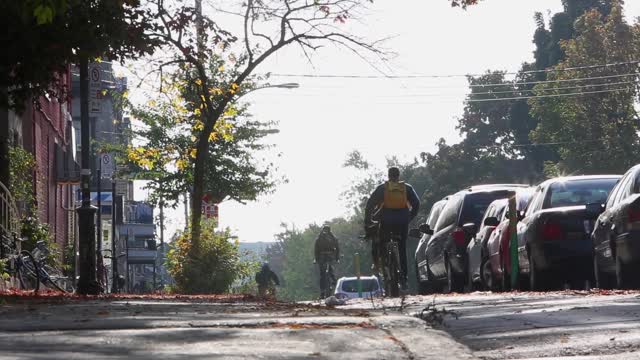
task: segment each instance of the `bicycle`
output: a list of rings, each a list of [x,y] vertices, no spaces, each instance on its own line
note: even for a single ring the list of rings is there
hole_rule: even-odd
[[[0,259],[4,259],[7,265],[6,269],[9,275],[18,280],[21,289],[25,290],[32,289],[37,293],[39,289],[40,281],[40,273],[38,270],[38,266],[33,256],[29,251],[21,250],[21,242],[25,240],[18,237],[14,232],[11,239],[4,234],[1,235],[0,254]]]
[[[320,273],[320,283],[321,299],[331,295],[336,284],[336,280],[333,267],[334,263],[333,259],[334,255],[333,252],[329,254],[322,254],[318,262]]]
[[[400,291],[401,271],[400,260],[399,243],[401,240],[401,234],[394,230],[388,232],[388,239],[382,239],[382,232],[379,223],[374,223],[370,228],[375,228],[376,230],[372,246],[378,247],[377,258],[374,258],[374,265],[378,271],[382,270],[381,276],[382,275],[385,292],[385,294],[391,297],[400,297]],[[380,264],[380,250],[382,250],[385,255],[382,264]],[[385,241],[384,248],[380,248],[381,242]]]
[[[46,263],[50,252],[45,242],[43,241],[38,241],[35,248],[32,253],[37,265],[37,271],[40,280],[43,284],[48,285],[57,290],[63,292],[73,292],[74,290],[68,278],[62,274],[59,270]]]

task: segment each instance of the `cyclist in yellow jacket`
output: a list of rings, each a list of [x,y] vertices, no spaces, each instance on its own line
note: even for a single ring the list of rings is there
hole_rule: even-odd
[[[418,213],[420,205],[420,200],[412,186],[400,180],[400,170],[396,167],[391,167],[388,171],[388,181],[378,186],[368,199],[365,210],[365,216],[364,220],[366,234],[371,237],[373,221],[379,221],[378,236],[377,246],[373,245],[372,250],[374,265],[379,265],[378,254],[384,253],[381,251],[388,240],[391,233],[396,233],[400,234],[399,246],[401,269],[402,272],[401,277],[404,287],[406,288],[407,268],[406,242],[409,224]]]

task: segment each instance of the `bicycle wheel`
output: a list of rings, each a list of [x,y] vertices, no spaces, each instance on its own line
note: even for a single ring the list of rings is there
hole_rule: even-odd
[[[18,261],[18,265],[16,269],[16,276],[20,283],[21,288],[25,290],[29,289],[33,289],[37,292],[39,289],[40,282],[40,278],[39,269],[37,264],[30,252],[24,250],[20,253]]]
[[[50,266],[46,264],[40,267],[40,277],[43,284],[48,285],[57,290],[63,292],[67,292],[64,288],[64,282],[66,278],[60,274],[57,270]]]
[[[388,264],[387,268],[388,274],[388,288],[390,297],[397,297],[400,295],[399,290],[399,255],[397,243],[391,241],[388,245],[389,249],[388,254]]]

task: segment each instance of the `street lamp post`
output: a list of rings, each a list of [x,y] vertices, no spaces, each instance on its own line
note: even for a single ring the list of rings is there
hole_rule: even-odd
[[[96,260],[96,234],[95,221],[96,207],[91,205],[90,187],[91,173],[91,153],[90,149],[91,143],[90,134],[89,107],[88,103],[89,97],[88,56],[82,56],[80,60],[79,69],[80,74],[81,140],[81,184],[82,206],[77,210],[79,221],[79,279],[77,287],[77,292],[81,294],[97,294],[101,292],[101,287],[97,281]]]

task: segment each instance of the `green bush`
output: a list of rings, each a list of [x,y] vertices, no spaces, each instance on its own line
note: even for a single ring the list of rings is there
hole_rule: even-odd
[[[216,222],[212,220],[202,220],[202,232],[200,242],[200,248],[195,250],[193,259],[189,254],[192,246],[189,229],[181,233],[171,245],[171,248],[167,254],[166,267],[176,282],[174,292],[188,294],[216,294],[228,292],[235,280],[248,276],[250,269],[249,265],[241,260],[238,247],[237,241],[231,241],[231,235],[229,230],[221,231],[215,231]]]

